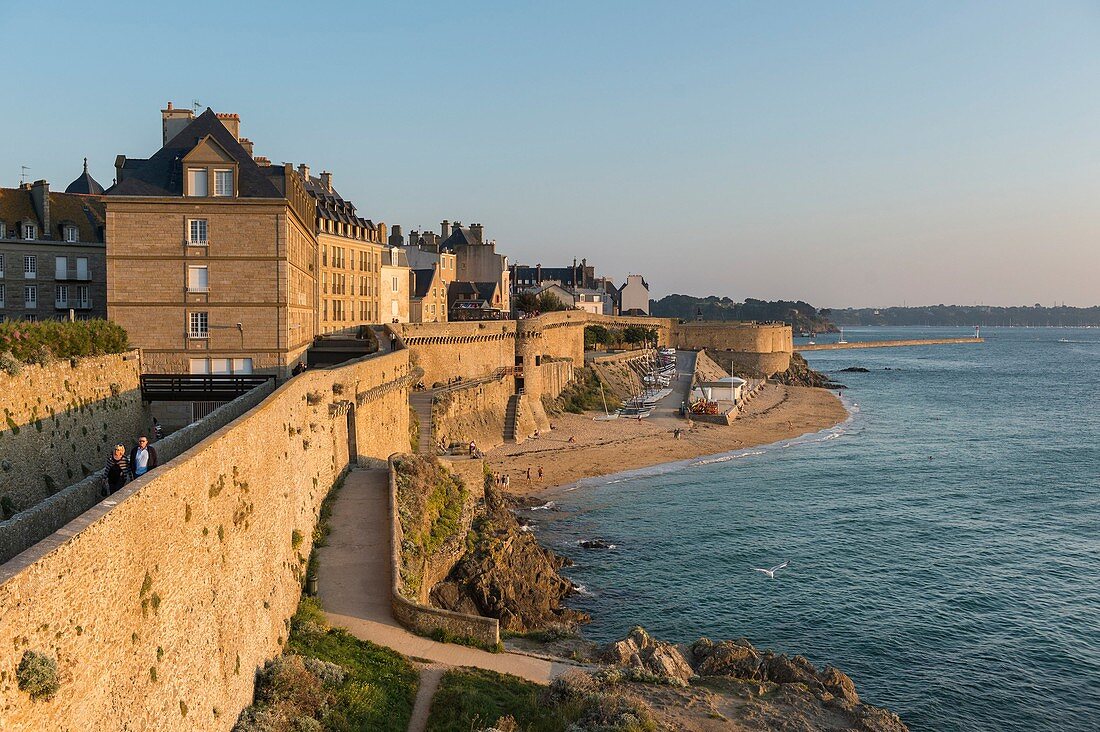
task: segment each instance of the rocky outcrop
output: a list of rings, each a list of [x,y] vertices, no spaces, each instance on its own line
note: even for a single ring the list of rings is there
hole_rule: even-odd
[[[488,481],[485,490],[485,514],[477,518],[467,538],[467,550],[445,579],[433,587],[430,594],[430,602],[439,608],[497,618],[502,629],[519,633],[548,627],[573,626],[590,621],[588,614],[563,607],[564,598],[575,592],[575,586],[557,572],[569,561],[542,547],[530,532],[524,532],[499,491]]]
[[[675,645],[654,639],[642,627],[634,627],[626,639],[611,644],[602,650],[599,660],[608,664],[625,668],[641,669],[674,683],[685,684],[696,674],[685,652]]]
[[[906,732],[907,728],[897,716],[889,711],[861,703],[853,682],[845,673],[829,665],[819,671],[807,658],[758,650],[746,639],[714,642],[704,637],[687,647],[653,639],[643,628],[635,627],[625,639],[603,647],[597,658],[603,663],[631,671],[630,680],[656,681],[667,687],[689,687],[680,694],[681,701],[689,697],[703,706],[737,712],[736,721],[744,723],[746,729],[786,729],[810,732],[817,730],[852,729],[870,732]],[[695,729],[682,718],[677,720],[678,728]],[[689,683],[700,677],[707,681],[701,686]],[[651,702],[666,693],[647,695]],[[665,705],[657,704],[656,708],[659,713]]]
[[[785,371],[776,374],[773,379],[786,385],[814,387],[832,389],[838,389],[847,388],[834,382],[826,375],[810,368],[804,357],[796,352],[792,354],[789,368]]]

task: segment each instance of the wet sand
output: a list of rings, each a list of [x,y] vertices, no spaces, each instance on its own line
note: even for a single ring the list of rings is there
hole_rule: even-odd
[[[815,388],[768,385],[749,405],[744,413],[730,426],[690,423],[685,419],[669,416],[638,420],[593,421],[593,415],[562,414],[551,418],[553,431],[517,444],[507,444],[486,453],[492,471],[510,475],[509,492],[522,495],[572,483],[585,478],[732,451],[788,439],[834,426],[847,419],[847,411],[833,392]],[[680,439],[674,439],[675,428],[684,429]],[[537,476],[540,466],[543,471],[542,479]]]

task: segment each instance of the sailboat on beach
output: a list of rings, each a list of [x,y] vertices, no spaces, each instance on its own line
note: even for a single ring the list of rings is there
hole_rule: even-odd
[[[844,331],[842,327],[840,329],[840,333],[839,338],[837,342],[839,344],[847,344],[848,342],[844,337]]]

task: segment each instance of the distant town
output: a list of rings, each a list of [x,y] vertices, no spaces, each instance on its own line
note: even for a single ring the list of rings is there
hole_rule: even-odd
[[[528,265],[512,263],[480,224],[443,219],[437,231],[404,229],[366,217],[338,191],[332,171],[311,171],[309,164],[277,164],[254,151],[254,142],[243,136],[240,115],[180,108],[169,102],[161,112],[162,148],[116,156],[114,182],[106,188],[90,175],[86,158],[81,174],[59,193],[44,179],[0,190],[0,317],[6,320],[110,319],[127,329],[132,345],[143,350],[147,370],[165,373],[215,374],[290,373],[319,335],[353,334],[369,324],[433,323],[523,318],[546,311],[577,309],[600,315],[648,315],[650,307],[649,284],[640,273],[620,280],[600,273],[585,258]]]

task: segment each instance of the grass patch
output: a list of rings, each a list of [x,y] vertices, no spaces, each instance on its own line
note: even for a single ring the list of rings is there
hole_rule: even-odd
[[[418,673],[404,657],[395,652],[356,638],[344,630],[327,627],[319,602],[304,597],[291,621],[291,634],[284,654],[266,665],[258,674],[254,705],[243,711],[234,728],[235,732],[257,732],[271,730],[321,729],[330,732],[373,730],[380,732],[402,732],[408,728],[418,682]]]
[[[468,491],[463,481],[452,473],[433,456],[409,456],[395,462],[397,483],[398,513],[403,535],[401,550],[402,565],[401,572],[403,589],[410,598],[419,596],[424,565],[433,554],[440,550],[445,542],[462,535],[462,516]]]
[[[593,368],[589,367],[574,369],[574,380],[563,390],[558,399],[559,408],[563,411],[578,414],[588,411],[602,411],[606,400],[606,406],[609,411],[619,408],[622,404],[609,385],[603,384],[601,393],[602,380]]]
[[[578,715],[568,711],[548,708],[542,701],[543,687],[516,677],[485,670],[465,669],[448,671],[442,678],[439,689],[433,699],[427,726],[427,732],[468,732],[472,729],[493,726],[500,717],[512,716],[522,732],[564,732]]]

